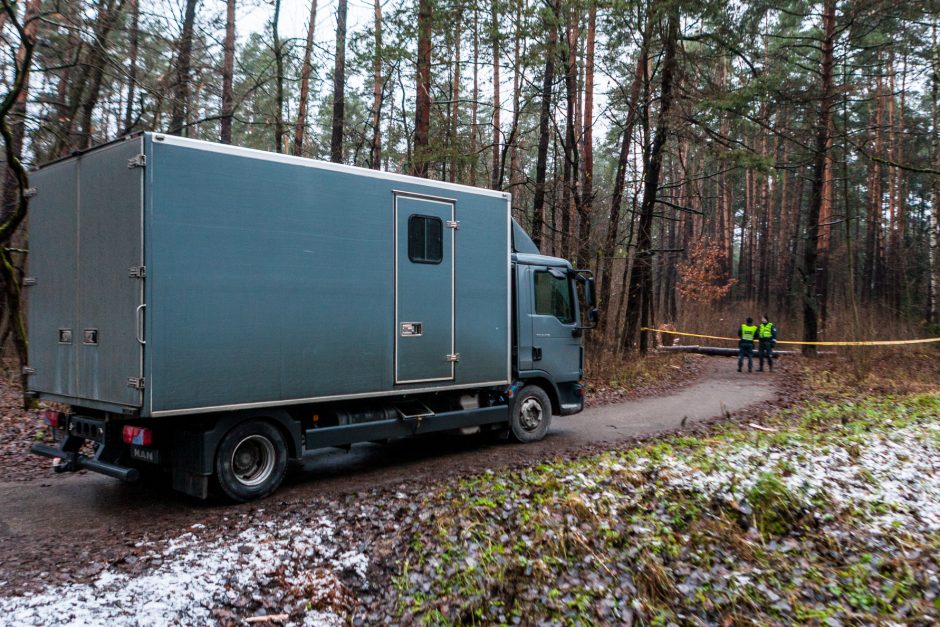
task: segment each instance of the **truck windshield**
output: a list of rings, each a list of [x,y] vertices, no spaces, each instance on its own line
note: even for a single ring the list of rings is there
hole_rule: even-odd
[[[536,271],[535,276],[535,309],[537,314],[552,315],[559,319],[562,323],[569,324],[575,322],[574,311],[572,301],[570,283],[567,277],[558,278],[546,271]]]

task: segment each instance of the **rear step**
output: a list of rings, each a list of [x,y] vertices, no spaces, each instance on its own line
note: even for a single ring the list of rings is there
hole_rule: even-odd
[[[36,443],[31,446],[32,453],[62,460],[62,463],[55,466],[55,471],[59,473],[64,472],[73,472],[85,469],[129,482],[135,481],[140,477],[137,469],[117,465],[106,462],[75,452],[69,452],[57,447]]]

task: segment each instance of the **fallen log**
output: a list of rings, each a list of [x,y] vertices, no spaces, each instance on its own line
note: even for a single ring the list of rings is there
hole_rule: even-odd
[[[720,356],[738,356],[738,348],[717,347],[690,345],[674,345],[672,346],[662,346],[656,350],[674,352],[689,352],[707,355]],[[773,355],[775,358],[781,355],[796,355],[799,351],[783,350],[774,350]],[[757,358],[757,352],[755,348],[754,357]]]

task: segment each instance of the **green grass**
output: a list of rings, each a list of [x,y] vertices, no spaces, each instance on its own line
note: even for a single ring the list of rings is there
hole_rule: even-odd
[[[401,614],[422,623],[494,623],[546,621],[567,624],[619,622],[629,613],[647,624],[684,622],[679,616],[694,616],[707,622],[825,621],[829,616],[864,622],[883,622],[905,607],[924,616],[940,617],[930,595],[936,593],[921,572],[938,569],[936,535],[901,534],[876,540],[865,536],[865,522],[892,508],[879,502],[835,509],[826,491],[807,492],[787,484],[809,453],[841,450],[856,460],[869,442],[938,421],[940,394],[927,394],[847,401],[779,412],[761,423],[776,430],[770,433],[726,424],[701,437],[679,436],[641,447],[510,471],[490,472],[451,484],[428,496],[421,508],[432,514],[409,531],[414,534],[394,584]],[[729,477],[730,486],[740,481],[737,498],[717,500],[673,480],[677,461],[690,472]],[[746,463],[758,468],[770,451],[783,455],[754,479],[727,459],[745,451],[757,451]],[[914,560],[897,560],[915,542],[927,542]],[[918,429],[929,446],[937,447],[936,430]],[[875,485],[875,475],[860,473],[860,485]]]

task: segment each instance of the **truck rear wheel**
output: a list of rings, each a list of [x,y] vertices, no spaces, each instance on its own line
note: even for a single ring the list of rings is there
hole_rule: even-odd
[[[537,385],[529,385],[522,388],[517,395],[512,407],[510,422],[510,433],[513,439],[523,443],[534,442],[542,439],[550,427],[552,412],[550,399],[545,391]]]
[[[252,420],[238,425],[229,431],[221,440],[216,455],[215,470],[219,485],[226,495],[238,502],[244,502],[265,497],[274,492],[280,485],[286,473],[288,453],[286,443],[282,434],[273,424],[259,420]]]

